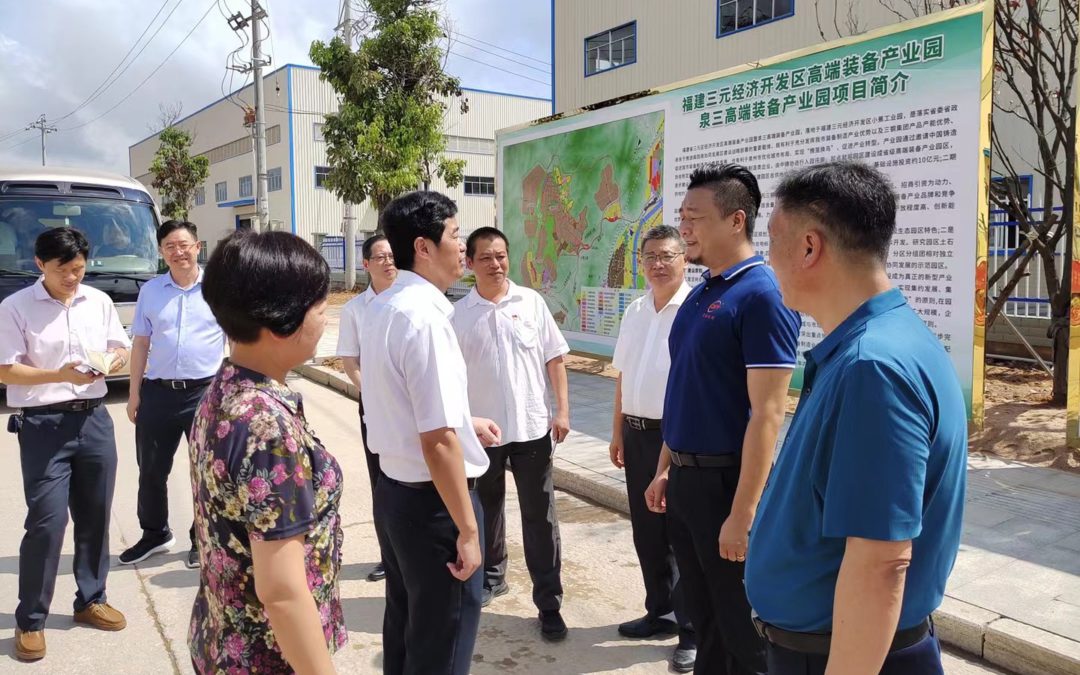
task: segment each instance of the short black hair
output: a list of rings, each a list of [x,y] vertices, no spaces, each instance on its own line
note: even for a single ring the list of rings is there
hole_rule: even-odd
[[[82,232],[70,227],[55,227],[44,231],[35,239],[34,252],[35,257],[44,262],[56,260],[65,265],[81,255],[84,259],[88,259],[90,246],[87,238]]]
[[[816,165],[795,170],[784,177],[775,193],[777,208],[808,215],[822,224],[839,247],[851,252],[870,254],[883,263],[887,258],[896,222],[897,198],[890,181],[883,173],[863,163],[848,161],[840,161]]]
[[[330,272],[327,262],[313,247],[301,238],[286,232],[256,232],[249,230],[237,230],[219,244],[210,258],[204,272],[203,295],[213,314],[227,336],[238,343],[251,343],[257,340],[263,327],[280,336],[291,336],[301,327],[308,311],[328,295]]]
[[[362,256],[364,260],[370,260],[372,255],[373,248],[375,244],[381,241],[386,241],[387,237],[383,234],[375,234],[365,240],[362,245]]]
[[[671,240],[678,243],[680,251],[685,252],[686,245],[679,232],[675,227],[668,225],[658,225],[649,229],[641,238],[639,252],[643,252],[647,243],[651,241],[662,241]]]
[[[509,252],[509,242],[505,234],[497,228],[486,226],[477,229],[470,234],[466,243],[466,257],[471,259],[475,256],[477,242],[498,239],[502,239],[506,245]]]
[[[394,256],[396,268],[411,271],[415,263],[414,241],[419,237],[427,238],[439,246],[443,236],[447,219],[457,215],[457,207],[454,201],[441,193],[421,190],[404,194],[394,199],[385,207],[380,215],[380,226],[390,245]]]
[[[756,178],[752,172],[744,166],[733,163],[708,163],[695,168],[691,174],[687,190],[701,188],[713,190],[717,206],[725,217],[738,210],[744,211],[746,223],[745,228],[747,238],[752,239],[755,222],[761,203],[761,192]]]
[[[170,219],[161,224],[157,230],[156,235],[157,243],[160,245],[165,238],[178,229],[186,229],[197,242],[198,240],[197,226],[193,223],[185,220]]]

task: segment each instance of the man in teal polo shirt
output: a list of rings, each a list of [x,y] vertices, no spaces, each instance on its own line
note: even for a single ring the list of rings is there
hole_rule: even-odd
[[[896,196],[884,175],[858,163],[832,163],[802,169],[786,177],[775,194],[777,206],[769,223],[770,255],[786,305],[815,318],[827,337],[807,354],[801,400],[759,508],[750,539],[746,569],[747,592],[766,642],[770,675],[830,673],[882,673],[888,675],[942,674],[939,648],[929,617],[941,602],[959,544],[964,500],[967,438],[965,402],[948,354],[886,275],[886,259],[895,224]]]

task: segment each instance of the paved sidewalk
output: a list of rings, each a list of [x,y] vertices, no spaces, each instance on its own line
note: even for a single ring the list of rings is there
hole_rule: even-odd
[[[1080,672],[1080,475],[1026,466],[990,458],[969,459],[967,507],[961,550],[947,589],[947,597],[935,618],[942,640],[1020,675],[1075,675]],[[556,487],[626,513],[627,509],[624,473],[610,463],[608,451],[613,411],[614,379],[573,372],[569,374],[572,430],[566,442],[559,446],[555,461]],[[340,373],[318,366],[303,367],[305,376],[355,397],[357,392]]]

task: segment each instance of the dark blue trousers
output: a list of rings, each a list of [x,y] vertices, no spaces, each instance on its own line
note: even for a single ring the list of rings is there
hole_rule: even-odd
[[[109,569],[109,526],[117,460],[113,423],[105,407],[100,405],[86,412],[26,413],[18,438],[25,499],[28,509],[19,560],[19,602],[16,612],[17,626],[24,631],[42,630],[49,613],[69,511],[74,525],[74,576],[78,587],[73,609],[77,612],[92,604],[106,601],[106,580]]]
[[[139,469],[139,479],[137,509],[139,522],[144,536],[167,538],[170,533],[167,481],[172,469],[181,438],[189,435],[196,411],[206,387],[178,390],[173,390],[150,380],[144,380],[140,389],[140,404],[136,421],[136,458]],[[192,525],[188,534],[194,546],[194,530]]]
[[[940,646],[935,636],[931,633],[921,641],[907,648],[890,652],[885,661],[878,675],[943,675]],[[767,647],[768,675],[821,675],[825,673],[828,657],[823,655],[812,655],[791,651],[769,643]]]
[[[374,519],[386,570],[385,608],[383,630],[383,672],[389,675],[465,675],[469,673],[480,618],[483,571],[478,569],[465,583],[453,577],[445,564],[457,560],[457,537],[459,533],[437,491],[404,486],[383,474],[375,486]],[[478,523],[484,522],[480,503],[474,490],[471,495]],[[481,552],[484,545],[481,527]]]

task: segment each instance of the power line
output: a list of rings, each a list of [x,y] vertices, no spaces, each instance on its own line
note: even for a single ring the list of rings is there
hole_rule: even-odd
[[[463,42],[459,41],[460,45],[471,48],[510,62],[539,72],[545,74],[550,74],[550,70],[536,67],[524,62],[504,56],[492,51]],[[459,38],[464,36],[458,35]]]
[[[458,57],[510,74],[539,83],[543,85],[550,86],[549,82],[544,81],[506,69],[494,65],[462,54],[451,49],[448,51]]]
[[[6,147],[1,150],[12,150],[27,144],[32,141],[36,140],[36,136],[31,136],[25,140]],[[22,130],[26,131],[27,129]]]
[[[455,30],[453,32],[460,37],[464,37],[470,40],[484,44],[495,48],[533,61],[549,67],[550,68],[550,63],[525,54],[508,49],[499,45],[476,38],[465,34],[459,31]]]
[[[61,121],[71,116],[101,96],[133,65],[168,22],[171,17],[185,0],[178,0],[170,12],[135,56],[125,66],[124,64],[161,13],[171,0],[165,0],[143,32],[112,71],[85,100],[72,110],[55,121]]]
[[[93,119],[78,125],[60,130],[63,131],[70,131],[84,127],[104,117],[117,108],[132,96],[156,74],[180,48],[190,37],[206,18],[210,12],[217,4],[217,0],[214,0],[196,23],[180,42],[151,73],[132,90],[113,106]]]

